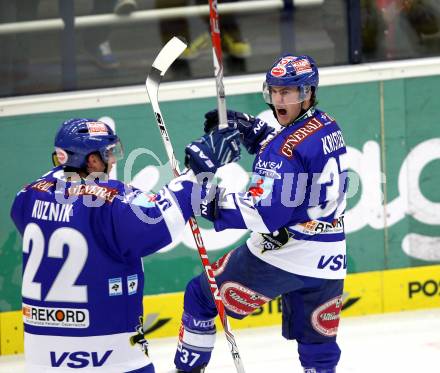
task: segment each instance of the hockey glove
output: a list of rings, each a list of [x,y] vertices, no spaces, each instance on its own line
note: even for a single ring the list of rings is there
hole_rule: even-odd
[[[193,198],[197,198],[196,195],[200,195],[201,197],[198,201],[193,200],[193,211],[196,216],[201,216],[209,221],[214,222],[218,216],[218,204],[224,197],[226,190],[216,185],[211,184],[207,183],[205,187],[201,187],[202,193],[198,194],[193,192]]]
[[[199,139],[190,143],[185,149],[185,165],[193,170],[196,175],[202,173],[208,172],[214,174],[221,167],[228,163],[238,161],[240,158],[240,150],[239,131],[229,128],[228,128],[212,132],[203,136]]]
[[[144,352],[146,356],[149,356],[148,351],[148,342],[146,339],[146,332],[143,320],[143,316],[139,317],[140,324],[136,326],[135,331],[136,329],[136,334],[131,336],[130,335],[130,345],[134,346],[137,344],[141,346],[142,351]]]
[[[257,154],[261,144],[274,129],[265,122],[248,114],[229,110],[227,112],[227,122],[229,128],[238,129],[241,136],[241,141],[250,154]],[[204,129],[206,133],[210,133],[213,130],[218,127],[218,114],[217,110],[213,110],[206,113],[205,116]]]

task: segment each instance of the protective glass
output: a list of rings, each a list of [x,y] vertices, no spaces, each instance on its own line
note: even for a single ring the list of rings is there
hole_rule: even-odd
[[[296,86],[271,86],[264,82],[263,85],[263,97],[266,103],[273,105],[282,105],[297,104],[302,102],[311,97],[311,86],[307,85],[298,87]]]
[[[123,147],[120,141],[119,141],[106,147],[104,151],[101,152],[102,157],[104,161],[104,162],[108,163],[110,159],[113,159],[115,162],[124,158],[124,152]]]

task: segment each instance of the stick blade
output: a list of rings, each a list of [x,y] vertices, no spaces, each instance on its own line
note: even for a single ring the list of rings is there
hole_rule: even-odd
[[[187,44],[177,37],[172,37],[174,38],[170,39],[157,56],[152,65],[155,68],[160,71],[160,74],[162,77],[171,65],[183,52],[186,48]]]

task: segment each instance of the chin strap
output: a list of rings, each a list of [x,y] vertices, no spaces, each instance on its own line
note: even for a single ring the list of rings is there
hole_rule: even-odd
[[[293,124],[297,122],[301,121],[305,119],[313,116],[315,112],[315,106],[311,106],[310,108],[306,110],[302,109],[299,115],[292,123]]]

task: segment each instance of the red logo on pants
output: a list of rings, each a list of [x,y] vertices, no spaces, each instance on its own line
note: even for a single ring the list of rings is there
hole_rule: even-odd
[[[264,304],[271,300],[271,299],[252,290],[238,283],[234,282],[226,282],[221,286],[220,293],[223,301],[226,308],[231,311],[237,314],[242,315],[247,315],[253,312]]]
[[[234,250],[226,254],[213,263],[211,267],[214,272],[214,276],[216,276],[220,275],[224,271],[229,260]]]
[[[332,337],[336,336],[340,319],[340,313],[342,306],[342,300],[341,295],[337,297],[332,299],[315,309],[311,317],[311,323],[314,329],[319,333],[323,335],[328,337]]]

